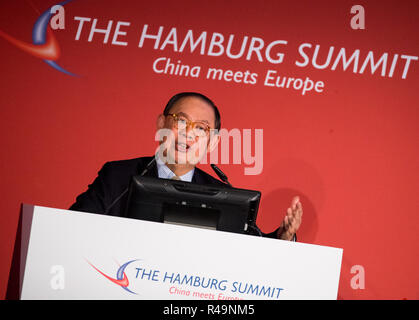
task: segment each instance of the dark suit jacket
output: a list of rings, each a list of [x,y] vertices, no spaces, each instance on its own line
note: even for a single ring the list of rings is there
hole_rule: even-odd
[[[115,203],[113,202],[125,192],[129,186],[132,176],[140,174],[151,160],[154,157],[142,157],[134,159],[108,162],[102,167],[93,183],[89,185],[87,190],[76,198],[76,202],[70,207],[70,210],[94,213],[103,214],[109,209],[107,214],[115,216],[123,216],[128,198],[127,192]],[[226,185],[198,168],[195,168],[194,174],[192,179],[192,183],[202,184],[219,185],[225,186]],[[157,168],[155,163],[144,176],[158,177]],[[263,234],[265,237],[276,238],[276,230],[270,234]]]

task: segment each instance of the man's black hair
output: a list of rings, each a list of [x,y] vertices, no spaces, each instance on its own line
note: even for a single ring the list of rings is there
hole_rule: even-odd
[[[215,117],[215,129],[220,130],[221,126],[221,122],[219,110],[212,100],[200,93],[194,92],[182,92],[173,96],[168,102],[163,112],[163,113],[166,117],[170,112],[170,110],[180,99],[188,97],[196,97],[201,99],[211,106],[213,109]]]

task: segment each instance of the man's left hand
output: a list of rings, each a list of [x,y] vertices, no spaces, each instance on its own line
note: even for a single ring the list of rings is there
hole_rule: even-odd
[[[292,198],[291,207],[287,209],[287,213],[278,231],[277,236],[279,239],[286,240],[292,240],[295,234],[301,225],[303,212],[302,205],[298,196]]]

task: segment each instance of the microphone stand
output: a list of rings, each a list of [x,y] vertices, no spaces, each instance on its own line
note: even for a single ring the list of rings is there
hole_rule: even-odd
[[[231,187],[233,187],[228,180],[227,176],[222,172],[220,168],[218,168],[215,164],[211,164],[211,167],[215,172],[220,179],[226,184]],[[249,227],[255,231],[256,231],[259,236],[262,237],[263,235],[261,231],[257,226],[255,222],[254,223],[253,225],[248,225],[248,227]]]

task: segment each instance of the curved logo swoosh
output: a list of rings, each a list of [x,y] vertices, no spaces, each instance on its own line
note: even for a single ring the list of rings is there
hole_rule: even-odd
[[[38,18],[34,25],[32,32],[32,44],[19,40],[0,30],[0,36],[22,50],[36,57],[40,58],[49,65],[59,71],[72,76],[78,76],[66,70],[55,62],[60,56],[60,48],[56,39],[49,25],[50,20],[53,15],[50,8],[48,9]],[[72,0],[60,2],[59,5],[63,6]]]
[[[111,277],[107,275],[100,270],[91,263],[90,262],[86,260],[93,268],[103,276],[112,282],[120,286],[125,290],[131,293],[136,294],[136,293],[127,288],[129,285],[129,281],[127,275],[125,274],[125,270],[127,266],[131,263],[135,261],[138,261],[138,259],[136,260],[132,260],[127,262],[120,266],[117,272],[116,278]]]
[[[36,45],[24,42],[13,37],[7,34],[0,30],[0,36],[2,37],[17,47],[28,53],[32,54],[34,56],[42,59],[51,60],[57,60],[60,54],[60,50],[57,42],[50,29],[48,27],[47,32],[48,36],[46,41],[44,44]]]

